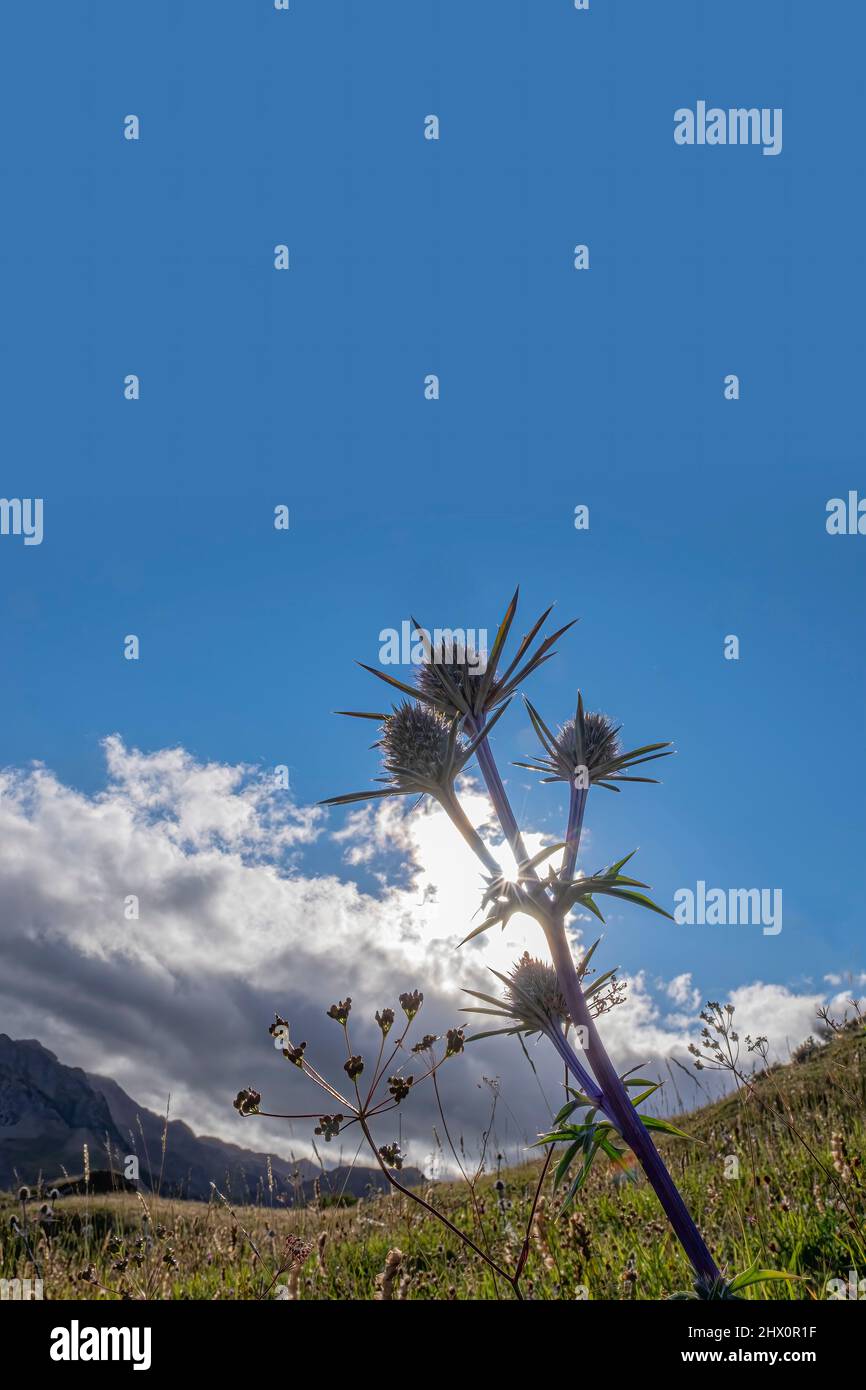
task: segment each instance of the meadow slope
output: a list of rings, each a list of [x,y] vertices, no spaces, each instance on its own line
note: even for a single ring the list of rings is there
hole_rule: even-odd
[[[294,1210],[269,1205],[228,1208],[216,1195],[209,1204],[127,1194],[61,1197],[46,1220],[39,1197],[21,1204],[14,1193],[0,1197],[0,1274],[7,1278],[42,1275],[45,1298],[269,1299],[366,1300],[383,1296],[410,1299],[486,1299],[513,1294],[434,1217],[399,1192],[342,1206],[315,1201]],[[752,1287],[749,1298],[825,1299],[828,1280],[866,1274],[864,1152],[864,1031],[858,1026],[756,1077],[752,1085],[678,1119],[691,1140],[660,1140],[682,1192],[717,1259],[730,1273],[755,1263],[799,1276],[795,1282]],[[532,1229],[521,1288],[524,1297],[539,1299],[660,1299],[689,1286],[689,1268],[643,1178],[597,1163],[570,1211],[557,1215],[559,1199],[548,1174]],[[463,1183],[438,1183],[418,1190],[509,1270],[519,1258],[541,1168],[535,1158],[522,1167],[481,1174],[473,1198]],[[390,1250],[399,1250],[388,1277],[382,1278]],[[303,1263],[289,1267],[293,1251]]]

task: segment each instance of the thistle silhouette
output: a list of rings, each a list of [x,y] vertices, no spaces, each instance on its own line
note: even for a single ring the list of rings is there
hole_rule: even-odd
[[[637,1108],[657,1086],[639,1079],[618,1074],[602,1042],[595,1019],[620,999],[610,971],[586,990],[583,985],[591,952],[576,966],[569,943],[565,919],[577,905],[604,920],[598,900],[610,896],[670,917],[646,895],[647,885],[622,872],[631,855],[589,876],[575,876],[587,798],[595,785],[618,793],[625,782],[655,782],[630,770],[670,754],[670,743],[653,743],[623,752],[617,727],[606,715],[585,711],[580,693],[575,714],[554,733],[529,701],[525,705],[542,750],[534,760],[516,764],[541,773],[544,781],[566,783],[569,795],[565,840],[530,858],[489,744],[489,735],[522,682],[554,654],[553,645],[573,624],[569,623],[531,649],[552,609],[547,609],[521,641],[509,665],[499,673],[519,599],[516,591],[499,626],[484,673],[454,662],[436,661],[431,651],[414,687],[370,666],[363,667],[405,697],[391,714],[339,711],[350,716],[380,722],[386,788],[334,797],[322,804],[338,804],[391,795],[430,794],[437,799],[485,868],[486,888],[481,902],[488,914],[467,940],[523,911],[540,924],[550,955],[550,964],[524,957],[509,976],[499,976],[506,995],[480,997],[504,1025],[497,1032],[540,1032],[552,1042],[575,1084],[543,1145],[567,1145],[556,1171],[557,1184],[570,1177],[569,1202],[580,1188],[599,1151],[618,1162],[627,1147],[634,1151],[693,1267],[696,1288],[722,1290],[726,1284],[653,1141],[650,1129],[681,1135],[669,1122],[640,1114]],[[518,866],[517,876],[506,876],[460,806],[454,779],[475,755],[497,818]],[[560,868],[541,865],[562,849]],[[582,1041],[582,1056],[575,1050],[572,1033]]]

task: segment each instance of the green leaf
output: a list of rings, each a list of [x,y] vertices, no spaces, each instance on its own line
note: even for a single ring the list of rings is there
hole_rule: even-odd
[[[551,650],[553,644],[578,621],[572,620],[543,641],[521,669],[512,673],[526,648],[522,642],[519,652],[502,678],[500,697],[510,693],[514,689],[530,674],[547,661],[554,654]],[[533,629],[533,636],[551,610],[549,608]]]
[[[514,1035],[522,1030],[518,1027],[510,1027],[491,1030],[487,1030],[467,1036],[465,1040],[467,1043],[501,1035]]]
[[[753,1284],[772,1281],[798,1281],[803,1277],[784,1271],[777,1271],[761,1269],[756,1266],[753,1266],[732,1280],[729,1287],[732,1292],[736,1292]]]
[[[647,1098],[660,1088],[661,1083],[651,1083],[640,1095],[631,1098],[633,1106],[636,1108]]]
[[[585,975],[594,954],[602,939],[598,937],[579,962],[577,968],[578,972],[581,977]]]
[[[625,1150],[619,1149],[608,1139],[603,1137],[599,1139],[599,1145],[605,1154],[619,1167],[623,1168],[623,1157]]]
[[[529,860],[522,862],[519,868],[522,877],[528,876],[528,871],[534,869],[548,857],[565,848],[566,842],[563,841],[544,848]]]
[[[622,867],[638,852],[636,850],[629,853],[610,866],[606,873],[610,875],[618,875]]]
[[[333,712],[342,716],[367,719],[371,719],[382,723],[390,717],[386,713],[366,712],[344,710],[338,710]]]
[[[576,1109],[580,1108],[580,1102],[576,1101],[571,1101],[561,1108],[555,1118],[554,1123],[558,1126],[564,1124],[570,1117]]]
[[[699,1140],[679,1129],[668,1121],[656,1117],[648,1116],[640,1116],[645,1128],[669,1134],[678,1137],[690,1140],[693,1142],[703,1143],[703,1141]]]
[[[605,919],[601,911],[595,903],[591,895],[588,894],[584,897],[576,899],[582,902],[582,905],[587,908],[603,923],[605,923]]]
[[[490,996],[482,992],[473,990],[464,987],[461,992],[463,992],[480,999],[491,1005],[495,1005],[501,1008],[503,1007],[503,1001],[493,996]]]
[[[432,704],[434,702],[429,699],[422,690],[408,685],[400,681],[386,673],[361,662],[356,662],[362,668],[413,699]]]
[[[562,1205],[562,1211],[567,1210],[572,1204],[576,1195],[584,1185],[601,1142],[597,1139],[587,1153],[583,1166],[575,1178]]]
[[[581,1147],[581,1143],[579,1140],[573,1142],[566,1150],[555,1171],[554,1178],[554,1189],[557,1189],[571,1165],[577,1153]]]
[[[523,655],[529,648],[536,635],[540,630],[552,610],[552,604],[542,614],[530,630],[521,640],[514,657],[502,677],[502,683],[505,683],[516,668]]]
[[[371,790],[350,794],[346,794],[325,799],[318,804],[323,805],[335,805],[348,804],[369,799],[381,798],[408,793],[403,793],[393,790]]]
[[[501,621],[489,656],[479,692],[479,705],[482,710],[495,677],[496,669],[516,612],[519,594],[519,585],[511,600]]]
[[[567,1128],[562,1130],[553,1132],[540,1136],[531,1147],[539,1147],[548,1144],[553,1144],[573,1140],[575,1132],[574,1128]]]
[[[593,1101],[583,1093],[569,1086],[565,1086],[565,1090],[569,1094],[582,1106],[587,1107],[592,1105]]]
[[[616,974],[616,970],[620,967],[616,967],[607,971],[596,979],[588,989],[584,990],[584,997],[587,999],[591,998],[606,982]]]
[[[538,712],[526,696],[524,695],[524,702],[530,717],[534,730],[549,756],[555,759],[557,752],[555,736],[545,723]]]
[[[673,915],[655,903],[644,894],[613,888],[603,888],[598,890],[605,895],[625,900],[648,909],[673,921]]]
[[[501,913],[495,916],[486,918],[479,926],[475,928],[465,937],[458,943],[458,948],[470,941],[485,931],[498,924],[501,920]]]

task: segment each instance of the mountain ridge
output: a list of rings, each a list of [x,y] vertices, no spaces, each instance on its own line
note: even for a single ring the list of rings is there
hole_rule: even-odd
[[[210,1198],[212,1182],[234,1202],[269,1198],[289,1206],[310,1196],[318,1179],[323,1193],[362,1195],[371,1188],[380,1190],[388,1184],[380,1169],[339,1166],[325,1171],[306,1159],[288,1160],[212,1136],[197,1135],[183,1119],[168,1120],[140,1105],[111,1078],[65,1065],[36,1039],[15,1040],[0,1032],[0,1189],[52,1180],[81,1171],[84,1145],[88,1146],[90,1164],[94,1170],[103,1166],[120,1176],[126,1157],[136,1157],[141,1191],[201,1200]],[[424,1180],[418,1170],[404,1170],[410,1183]]]

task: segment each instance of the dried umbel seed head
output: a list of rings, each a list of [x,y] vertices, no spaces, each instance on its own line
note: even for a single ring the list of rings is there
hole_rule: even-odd
[[[414,991],[401,993],[399,997],[400,1004],[409,1022],[415,1018],[423,1002],[424,997],[423,992],[416,990],[412,990]]]
[[[351,1056],[344,1065],[345,1070],[350,1079],[354,1080],[362,1074],[364,1069],[364,1064],[363,1059],[359,1056]]]
[[[324,1115],[320,1117],[319,1124],[315,1129],[314,1133],[319,1136],[323,1136],[326,1141],[329,1141],[340,1133],[340,1126],[344,1117],[338,1113],[333,1115]]]
[[[528,952],[524,952],[507,977],[507,1000],[510,1010],[515,1018],[532,1030],[538,1029],[538,1016],[559,1023],[565,1022],[568,1015],[566,1002],[560,988],[556,971],[552,965],[530,956]]]
[[[625,982],[618,980],[614,974],[606,983],[601,979],[586,994],[592,1016],[597,1018],[607,1013],[626,1000],[627,986]]]
[[[389,1008],[384,1008],[381,1012],[377,1011],[375,1017],[377,1023],[381,1030],[383,1037],[387,1037],[390,1030],[393,1025],[395,1016],[393,1009]]]
[[[307,1045],[305,1041],[295,1045],[290,1045],[286,1048],[282,1049],[282,1055],[294,1065],[302,1070],[305,1049]]]
[[[384,768],[393,787],[410,793],[448,784],[461,764],[460,756],[463,751],[463,743],[455,734],[453,721],[429,706],[407,702],[402,703],[384,720],[378,745],[382,750]]]
[[[288,1033],[289,1027],[288,1021],[282,1018],[279,1014],[275,1014],[275,1021],[269,1027],[268,1031],[271,1036],[282,1036]]]
[[[403,1161],[399,1145],[396,1143],[391,1143],[380,1147],[378,1151],[383,1160],[387,1166],[398,1171],[402,1169]]]
[[[233,1104],[242,1116],[248,1116],[258,1113],[261,1101],[261,1094],[251,1088],[247,1088],[239,1092]]]
[[[464,1028],[457,1028],[455,1029],[448,1029],[446,1033],[446,1045],[445,1056],[450,1057],[458,1054],[464,1051]]]
[[[408,1096],[411,1087],[413,1083],[413,1076],[404,1077],[397,1075],[388,1078],[388,1085],[389,1091],[394,1101],[398,1104]]]
[[[430,1051],[435,1043],[438,1041],[438,1035],[433,1035],[427,1034],[411,1048],[412,1053],[417,1053]]]
[[[345,1027],[351,1008],[352,1001],[350,996],[345,999],[336,1004],[331,1005],[327,1011],[327,1016],[333,1019]]]

